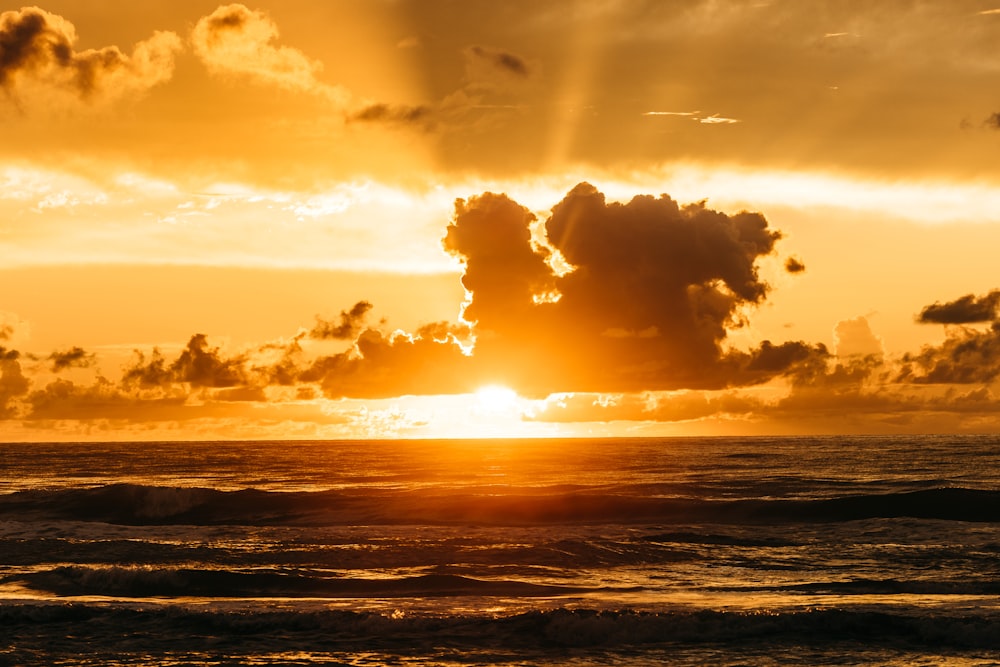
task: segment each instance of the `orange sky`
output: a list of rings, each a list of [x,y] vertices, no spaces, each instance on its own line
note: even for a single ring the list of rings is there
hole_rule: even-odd
[[[196,0],[128,4],[56,0],[0,13],[0,433],[7,440],[191,438],[267,438],[938,432],[996,431],[1000,409],[1000,286],[995,256],[1000,243],[1000,51],[1000,5],[982,1],[849,3],[831,0],[490,2],[299,0],[224,5]]]

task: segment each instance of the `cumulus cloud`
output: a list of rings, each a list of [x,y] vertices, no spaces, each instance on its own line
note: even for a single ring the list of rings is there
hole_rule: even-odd
[[[978,331],[966,328],[960,328],[950,332],[943,344],[925,346],[917,354],[908,354],[903,357],[903,368],[898,379],[902,381],[925,384],[957,384],[990,383],[1000,377],[1000,323],[994,323],[988,331]]]
[[[582,182],[554,207],[545,224],[548,248],[532,242],[530,230],[535,216],[508,197],[490,193],[456,202],[456,215],[446,234],[444,246],[465,263],[464,285],[472,296],[463,316],[475,324],[477,368],[486,375],[533,394],[560,391],[611,391],[718,387],[762,381],[824,351],[801,343],[767,344],[749,354],[722,350],[729,329],[741,325],[739,310],[762,302],[770,288],[758,277],[756,261],[771,252],[780,236],[760,214],[744,212],[730,216],[698,204],[681,206],[667,196],[638,196],[626,203],[609,203],[594,186]],[[555,251],[574,269],[559,276],[548,261]]]
[[[11,94],[42,90],[67,92],[79,100],[96,103],[139,94],[170,79],[173,73],[175,55],[182,48],[180,38],[172,32],[157,32],[151,37],[136,44],[130,56],[114,46],[76,51],[74,47],[77,37],[74,25],[62,17],[35,7],[28,7],[15,11],[7,11],[0,14],[0,87]]]
[[[412,335],[401,332],[387,333],[367,328],[359,336],[353,349],[343,353],[319,358],[298,376],[300,382],[317,383],[327,398],[379,398],[405,395],[465,393],[478,388],[471,360],[453,338],[446,340],[435,339],[434,334],[440,331],[439,327],[431,326]]]
[[[880,356],[884,353],[882,340],[875,335],[865,317],[859,317],[838,322],[834,330],[834,337],[837,357],[868,356]]]
[[[30,382],[23,373],[18,359],[20,355],[17,350],[9,350],[0,346],[0,418],[9,418],[15,414],[14,399],[27,394],[30,388]]]
[[[324,320],[317,316],[317,323],[309,333],[309,337],[315,339],[331,339],[340,340],[353,339],[360,331],[367,313],[373,308],[372,303],[365,301],[359,301],[348,311],[342,311],[338,322]]]
[[[296,48],[278,44],[279,30],[277,24],[266,14],[237,3],[221,6],[197,22],[191,34],[191,42],[196,54],[211,72],[218,75],[243,77],[261,83],[286,89],[324,96],[337,103],[346,104],[351,96],[344,89],[324,83],[318,77],[323,65]]]
[[[991,321],[997,318],[1000,305],[1000,290],[994,290],[981,297],[977,297],[971,293],[949,302],[943,303],[937,302],[922,309],[916,320],[922,323],[958,324],[965,324]]]
[[[205,334],[194,334],[176,360],[168,365],[159,350],[154,349],[149,360],[140,352],[136,352],[136,360],[124,370],[123,383],[127,386],[135,386],[147,388],[162,387],[175,383],[186,383],[193,387],[220,388],[228,388],[248,384],[245,366],[246,356],[227,358],[222,355],[218,347],[210,348]]]

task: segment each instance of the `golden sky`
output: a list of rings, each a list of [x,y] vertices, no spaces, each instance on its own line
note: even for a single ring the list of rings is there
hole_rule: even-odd
[[[14,440],[994,432],[1000,423],[1000,107],[1000,3],[812,0],[579,0],[573,1],[291,0],[225,5],[199,0],[134,2],[56,1],[0,11],[0,438]]]

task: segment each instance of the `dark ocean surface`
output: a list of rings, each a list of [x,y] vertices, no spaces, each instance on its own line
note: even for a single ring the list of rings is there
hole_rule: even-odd
[[[499,665],[1000,665],[1000,436],[847,437],[448,441],[0,444],[0,665],[177,665],[182,664]]]

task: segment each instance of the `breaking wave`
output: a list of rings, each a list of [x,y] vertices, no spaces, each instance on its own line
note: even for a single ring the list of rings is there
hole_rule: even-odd
[[[252,489],[229,491],[199,488],[113,484],[94,488],[20,491],[0,496],[0,518],[19,520],[47,519],[102,522],[129,525],[283,525],[316,526],[326,525],[459,524],[494,525],[685,523],[755,524],[762,523],[834,522],[878,518],[909,518],[981,522],[1000,522],[1000,492],[966,488],[938,488],[905,492],[865,494],[811,500],[793,499],[762,499],[708,500],[686,497],[666,497],[539,489],[530,491],[500,492],[492,487],[477,491],[416,490],[275,492]]]
[[[301,650],[336,647],[392,648],[403,646],[502,647],[506,649],[544,649],[712,643],[730,645],[828,642],[860,642],[867,645],[975,649],[1000,649],[1000,619],[954,615],[913,615],[888,611],[814,610],[781,613],[725,611],[655,612],[616,610],[557,609],[506,615],[471,614],[429,615],[323,609],[305,611],[246,609],[235,612],[170,605],[63,604],[21,603],[0,606],[0,623],[16,639],[29,640],[36,633],[56,634],[62,626],[72,629],[76,637],[104,644],[125,632],[144,637],[147,649],[156,650],[151,643],[162,642],[166,648],[180,636],[190,651],[209,644],[221,635],[238,636],[247,650],[279,637],[285,642],[293,638]]]

